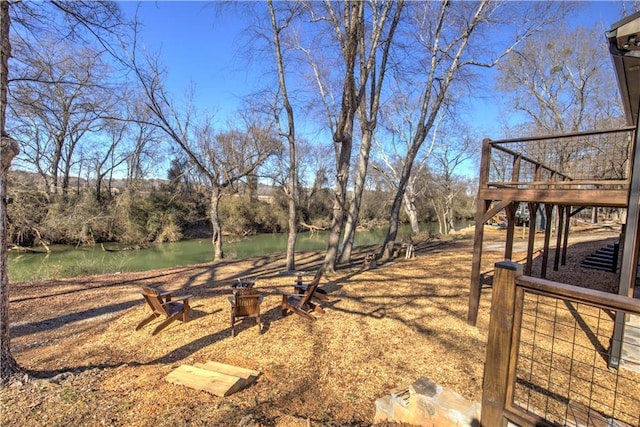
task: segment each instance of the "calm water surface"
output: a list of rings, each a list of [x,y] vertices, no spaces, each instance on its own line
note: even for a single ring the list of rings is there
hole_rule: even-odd
[[[155,244],[146,249],[106,252],[98,245],[87,247],[80,247],[61,245],[52,245],[50,254],[9,252],[8,269],[9,279],[14,282],[43,279],[71,277],[82,275],[140,271],[189,265],[211,261],[213,257],[213,247],[210,239],[200,239],[171,243]],[[287,234],[262,234],[237,240],[225,241],[223,245],[225,257],[238,259],[286,252]],[[299,232],[296,244],[296,251],[317,250],[326,250],[328,231],[312,234]],[[386,234],[387,228],[381,228],[356,233],[354,245],[359,246],[381,244]],[[398,241],[410,235],[410,227],[402,226],[398,235]],[[427,224],[421,226],[432,231],[437,231],[437,224]],[[117,244],[105,244],[106,248],[118,248]]]

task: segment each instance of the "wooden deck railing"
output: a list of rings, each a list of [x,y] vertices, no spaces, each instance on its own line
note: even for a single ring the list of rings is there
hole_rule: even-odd
[[[632,156],[635,133],[635,127],[626,127],[617,129],[535,137],[528,137],[498,140],[483,139],[476,206],[473,256],[468,316],[468,323],[476,324],[482,286],[481,275],[484,225],[503,211],[507,224],[506,240],[504,258],[511,259],[515,225],[518,219],[518,209],[526,207],[529,214],[529,233],[527,251],[527,267],[530,273],[536,234],[530,224],[536,224],[538,210],[544,214],[545,218],[552,218],[556,209],[558,219],[556,231],[557,239],[554,269],[558,269],[558,254],[562,253],[563,265],[565,258],[571,217],[586,208],[600,207],[625,209],[629,208]],[[553,223],[546,220],[541,276],[545,277]]]
[[[522,426],[632,425],[640,427],[640,374],[626,368],[623,362],[617,370],[608,367],[608,350],[616,319],[640,315],[640,300],[531,277],[523,276],[521,265],[507,260],[496,264],[492,293],[491,310],[482,402],[482,426],[504,426],[509,421]],[[640,354],[640,344],[631,342],[632,350]],[[622,312],[627,316],[615,316],[615,312]]]
[[[629,159],[634,126],[601,131],[576,132],[567,134],[497,140],[484,140],[482,157],[487,157],[485,179],[480,182],[481,187],[525,186],[536,188],[546,188],[536,186],[552,183],[570,184],[566,181],[581,181],[585,184],[572,183],[569,185],[596,185],[600,184],[617,186],[628,184],[630,165]]]

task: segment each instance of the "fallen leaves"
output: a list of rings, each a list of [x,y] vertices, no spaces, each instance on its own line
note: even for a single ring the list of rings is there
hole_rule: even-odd
[[[50,378],[0,390],[1,403],[0,418],[8,425],[126,425],[130,426],[229,425],[305,426],[310,425],[370,425],[375,409],[375,402],[392,388],[424,376],[473,400],[480,401],[489,308],[488,293],[483,294],[477,328],[466,325],[472,242],[468,234],[446,242],[416,242],[416,258],[385,263],[372,270],[360,271],[360,263],[321,280],[330,297],[323,314],[313,323],[295,315],[282,317],[278,290],[290,290],[296,276],[281,275],[285,260],[269,258],[217,263],[153,272],[88,277],[47,283],[24,283],[11,285],[12,344],[15,359],[35,377]],[[168,383],[163,378],[180,363],[191,364],[211,360],[262,371],[261,375],[252,386],[224,399]],[[193,317],[189,323],[176,322],[156,336],[149,335],[155,323],[135,332],[135,325],[149,313],[138,291],[141,284],[156,285],[180,294],[192,294]],[[236,338],[230,337],[229,285],[239,277],[257,277],[256,287],[266,295],[262,308],[263,332],[259,335],[253,319],[245,319],[236,326]],[[322,261],[322,254],[304,253],[299,268],[312,272]],[[500,252],[486,251],[482,266],[487,270],[502,257]],[[589,286],[609,287],[610,276],[595,274]],[[557,274],[567,278],[580,267],[567,267]],[[489,237],[504,238],[503,231],[489,231]],[[361,260],[371,249],[365,248],[354,255]],[[587,254],[597,243],[579,250]],[[571,262],[581,257],[574,250]]]

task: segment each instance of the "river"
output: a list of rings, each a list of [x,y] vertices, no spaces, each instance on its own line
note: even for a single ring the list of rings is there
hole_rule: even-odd
[[[171,243],[153,244],[146,249],[115,251],[104,251],[100,245],[78,247],[66,245],[52,245],[50,253],[38,253],[10,252],[8,258],[8,272],[10,281],[17,282],[35,280],[68,278],[82,275],[140,271],[191,265],[211,261],[213,257],[213,247],[210,239],[197,239]],[[260,234],[239,239],[228,239],[224,241],[223,248],[226,258],[239,259],[286,252],[287,234]],[[298,234],[295,251],[320,250],[326,249],[328,232],[311,233],[303,232]],[[381,244],[386,234],[386,227],[356,232],[354,246],[362,246]],[[402,225],[398,234],[398,242],[410,235],[409,225]],[[427,229],[432,233],[437,231],[437,223],[421,224],[422,230]],[[104,244],[105,248],[120,249],[116,244]],[[461,226],[467,226],[469,222],[464,222]]]

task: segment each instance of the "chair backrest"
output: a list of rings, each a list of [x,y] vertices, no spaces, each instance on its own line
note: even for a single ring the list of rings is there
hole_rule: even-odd
[[[309,302],[312,297],[318,286],[323,273],[322,268],[319,268],[316,273],[312,282],[308,285],[303,297],[300,303],[300,306],[303,306]]]
[[[314,278],[312,282],[319,283],[320,280],[323,274],[323,269],[321,268],[319,268],[316,272],[314,276]]]
[[[256,289],[248,288],[242,288],[234,291],[235,301],[235,312],[236,316],[257,316],[260,312],[261,295]]]
[[[161,314],[168,315],[167,308],[163,305],[165,301],[157,290],[151,287],[143,286],[142,291],[143,296],[149,305],[155,313]]]

